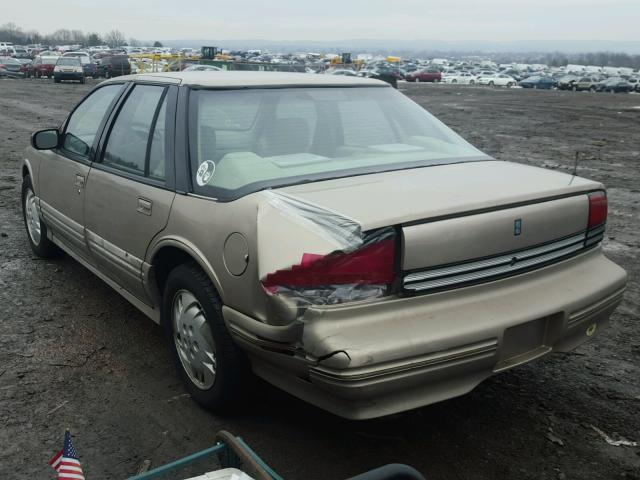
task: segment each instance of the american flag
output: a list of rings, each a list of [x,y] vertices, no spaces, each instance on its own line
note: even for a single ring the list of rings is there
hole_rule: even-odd
[[[58,473],[58,480],[84,480],[85,478],[79,461],[77,457],[77,452],[73,446],[70,432],[68,429],[65,433],[64,444],[63,449],[57,453],[49,463]]]

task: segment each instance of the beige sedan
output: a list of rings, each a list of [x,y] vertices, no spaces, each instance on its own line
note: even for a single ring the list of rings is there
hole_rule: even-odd
[[[602,184],[566,174],[494,159],[476,149],[416,104],[383,82],[358,77],[248,72],[184,72],[121,77],[101,83],[73,111],[60,127],[35,133],[24,163],[22,195],[27,236],[35,253],[45,258],[66,251],[165,329],[180,375],[194,399],[213,410],[226,407],[242,396],[251,372],[300,398],[342,416],[354,419],[377,417],[426,405],[468,392],[487,377],[552,352],[572,350],[604,327],[625,291],[627,273],[604,256],[601,247],[607,216],[607,198]]]

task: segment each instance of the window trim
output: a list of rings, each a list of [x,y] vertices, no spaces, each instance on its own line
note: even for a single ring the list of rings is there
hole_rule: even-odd
[[[171,191],[175,191],[174,141],[176,121],[177,86],[161,82],[139,81],[130,81],[127,86],[126,90],[112,110],[109,116],[100,138],[96,153],[96,157],[92,167],[99,170],[140,183]],[[106,148],[113,127],[121,110],[134,88],[138,86],[157,86],[165,88],[153,116],[156,122],[162,102],[166,99],[167,103],[165,137],[165,180],[157,180],[147,176],[128,172],[121,169],[115,168],[103,163]],[[148,138],[147,148],[145,154],[145,169],[147,164],[150,151]]]
[[[69,121],[81,105],[100,89],[110,86],[116,85],[120,85],[120,91],[114,97],[107,108],[96,132],[93,143],[90,147],[89,155],[87,157],[65,149],[62,145],[54,150],[55,153],[73,161],[87,165],[91,165],[95,160],[97,149],[105,127],[112,114],[114,108],[118,103],[126,90],[126,86],[125,82],[114,82],[107,84],[98,86],[85,95],[81,101],[75,106],[62,123],[59,128],[63,142],[68,128]]]

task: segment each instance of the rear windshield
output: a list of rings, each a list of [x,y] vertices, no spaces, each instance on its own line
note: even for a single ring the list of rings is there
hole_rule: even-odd
[[[288,88],[233,90],[192,90],[190,96],[189,128],[192,181],[194,192],[223,200],[230,200],[261,189],[332,178],[448,163],[489,159],[486,155],[472,146],[413,101],[389,87],[368,87],[322,88]]]
[[[64,66],[76,66],[80,65],[80,61],[79,58],[75,57],[65,57],[58,59],[57,64],[57,65]]]
[[[112,56],[106,58],[104,63],[117,64],[128,64],[128,57],[126,56]]]

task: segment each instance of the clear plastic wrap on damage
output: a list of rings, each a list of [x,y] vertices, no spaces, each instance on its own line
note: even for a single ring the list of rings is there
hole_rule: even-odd
[[[389,227],[363,233],[360,223],[339,213],[280,192],[266,191],[258,215],[259,274],[263,288],[270,300],[272,313],[284,320],[299,318],[306,308],[316,305],[332,305],[355,301],[371,300],[388,294],[395,277],[396,259],[396,236],[394,227]]]

